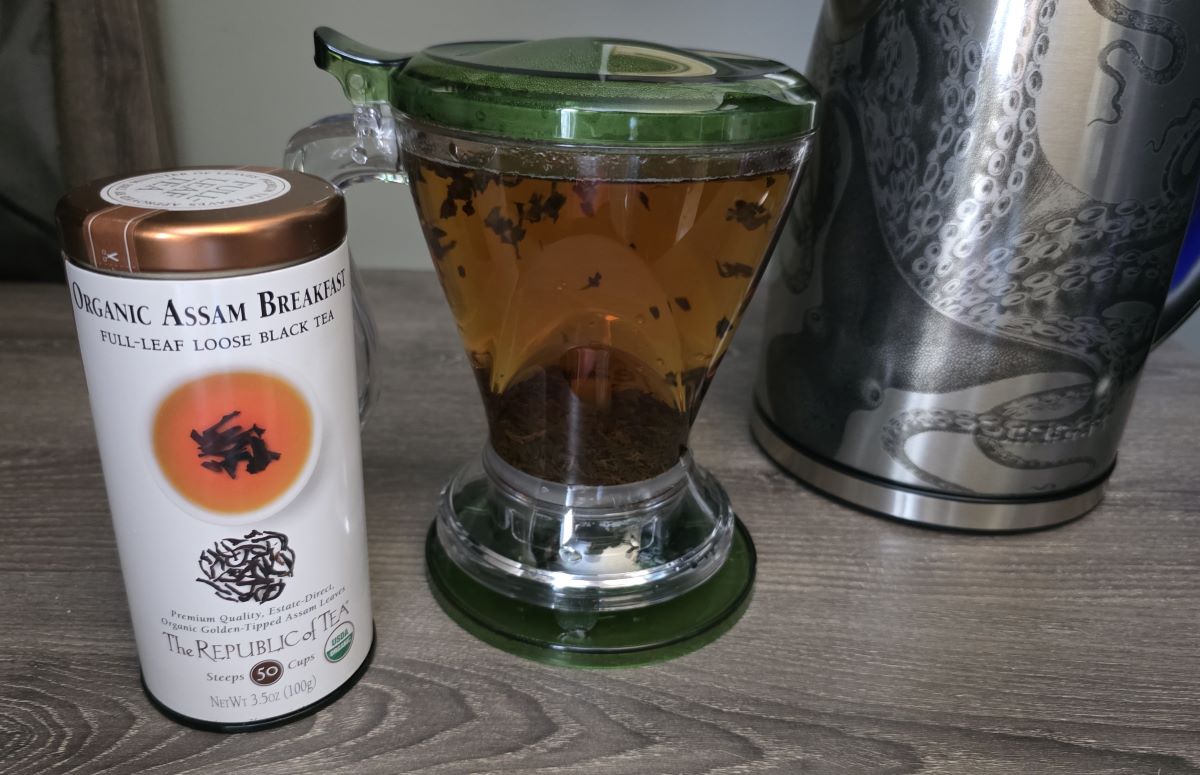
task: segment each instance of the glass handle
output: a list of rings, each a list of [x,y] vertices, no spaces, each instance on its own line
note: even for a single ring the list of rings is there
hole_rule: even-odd
[[[390,108],[376,104],[356,105],[354,112],[326,117],[298,131],[289,141],[284,158],[284,167],[322,177],[341,189],[365,180],[406,181],[400,169],[394,124]],[[375,324],[366,299],[360,273],[351,255],[350,264],[351,284],[354,310],[356,369],[360,423],[365,422],[379,392],[379,375]]]
[[[326,117],[297,132],[289,141],[285,155],[285,166],[325,178],[341,189],[364,180],[382,180],[390,182],[406,182],[400,163],[395,121],[390,102],[390,85],[394,74],[408,63],[410,56],[366,47],[326,26],[314,30],[314,60],[318,67],[338,79],[348,100],[353,106],[353,112]]]
[[[288,142],[284,158],[284,167],[320,176],[341,189],[362,181],[408,182],[401,167],[394,117],[389,100],[389,86],[392,74],[406,65],[410,56],[366,47],[326,26],[314,30],[314,60],[318,67],[334,76],[341,84],[346,97],[353,105],[353,112],[326,117],[296,132]],[[379,387],[375,325],[364,295],[360,274],[351,256],[351,282],[354,305],[356,361],[360,422],[364,422],[377,397]]]
[[[381,180],[389,182],[407,182],[400,165],[395,126],[390,107],[385,103],[363,103],[355,106],[354,112],[326,117],[296,132],[288,142],[284,158],[284,167],[322,177],[341,189],[365,180]]]

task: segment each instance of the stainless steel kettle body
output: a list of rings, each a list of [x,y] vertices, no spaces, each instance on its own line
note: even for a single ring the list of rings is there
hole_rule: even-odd
[[[770,455],[816,488],[872,511],[929,524],[980,530],[1013,530],[1046,526],[1080,516],[1099,502],[1155,331],[1173,328],[1176,320],[1160,320],[1176,259],[1189,221],[1200,168],[1200,2],[1151,0],[829,0],[808,68],[825,101],[816,157],[779,246],[769,291],[767,334],[756,396],[755,435]],[[1195,305],[1200,287],[1190,287],[1171,305],[1178,319]]]

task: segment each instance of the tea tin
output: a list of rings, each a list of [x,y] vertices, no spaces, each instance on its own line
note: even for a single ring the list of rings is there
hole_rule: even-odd
[[[354,322],[344,200],[332,185],[303,173],[259,167],[166,170],[90,183],[66,194],[57,213],[84,370],[144,685],[151,700],[173,719],[195,726],[226,731],[256,729],[305,715],[340,695],[365,669],[373,646],[355,364]]]

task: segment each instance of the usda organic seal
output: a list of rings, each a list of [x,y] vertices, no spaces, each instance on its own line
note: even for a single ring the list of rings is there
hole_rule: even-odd
[[[349,652],[354,639],[354,628],[351,622],[344,622],[331,632],[325,644],[324,655],[329,662],[337,662],[344,658]]]

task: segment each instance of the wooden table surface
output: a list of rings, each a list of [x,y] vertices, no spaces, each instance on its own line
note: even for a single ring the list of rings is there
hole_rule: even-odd
[[[1100,773],[1200,773],[1200,487],[1197,483],[1200,363],[1180,347],[1167,345],[1152,356],[1106,502],[1088,517],[1054,531],[1005,537],[940,533],[867,516],[821,498],[774,468],[749,439],[747,420],[759,331],[753,318],[743,327],[700,416],[693,438],[697,458],[718,474],[756,540],[760,561],[755,597],[743,620],[720,641],[680,659],[652,667],[604,671],[551,668],[509,656],[466,635],[439,610],[426,587],[421,546],[441,485],[483,442],[482,407],[433,274],[396,272],[368,276],[382,347],[384,392],[363,439],[378,649],[371,669],[344,698],[313,716],[272,731],[228,736],[185,729],[158,715],[143,696],[66,290],[55,286],[0,286],[0,752],[0,773],[584,773]]]

